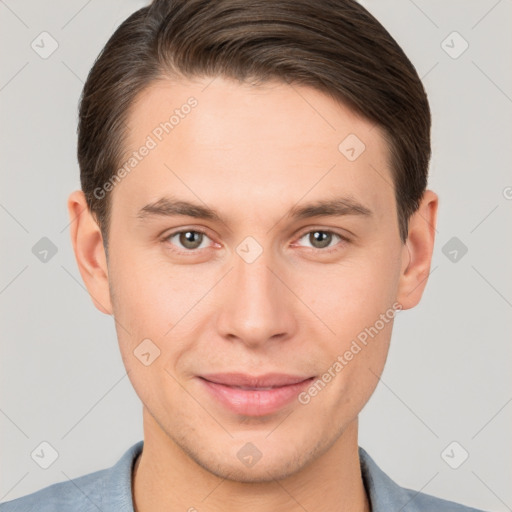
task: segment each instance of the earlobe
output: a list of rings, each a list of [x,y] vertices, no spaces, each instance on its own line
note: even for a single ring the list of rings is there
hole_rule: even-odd
[[[419,303],[427,283],[430,270],[432,255],[434,246],[438,204],[438,196],[432,190],[426,190],[418,209],[410,218],[408,237],[403,247],[402,256],[403,263],[401,272],[397,299],[402,305],[404,309],[410,309]]]
[[[93,216],[88,208],[83,191],[77,190],[70,194],[67,204],[70,221],[70,235],[75,256],[80,273],[94,304],[97,309],[106,314],[112,315],[112,308],[108,276],[108,269],[101,231]]]

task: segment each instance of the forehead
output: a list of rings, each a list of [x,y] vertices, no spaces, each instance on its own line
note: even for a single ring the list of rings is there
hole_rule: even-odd
[[[231,203],[253,201],[260,203],[298,201],[307,194],[309,200],[339,191],[373,204],[376,210],[386,208],[394,196],[391,175],[388,166],[388,149],[379,128],[319,91],[310,87],[273,82],[255,86],[220,77],[183,81],[162,80],[154,83],[140,93],[130,110],[125,162],[144,145],[151,147],[114,191],[114,197],[122,192],[135,207],[156,199],[167,192],[215,203],[227,201]]]
[[[138,94],[130,109],[128,120],[130,131],[127,142],[132,146],[142,134],[152,134],[158,139],[159,126],[171,122],[170,131],[164,131],[163,138],[178,138],[185,133],[183,126],[190,128],[196,136],[197,147],[222,143],[224,148],[243,143],[244,147],[254,147],[253,141],[245,136],[258,137],[275,146],[296,148],[298,140],[309,141],[308,147],[334,149],[337,158],[339,138],[352,133],[374,146],[376,142],[384,148],[379,129],[375,124],[359,116],[346,106],[334,100],[320,91],[308,86],[288,84],[276,81],[268,81],[256,86],[222,77],[215,77],[182,81],[160,80],[154,82]]]

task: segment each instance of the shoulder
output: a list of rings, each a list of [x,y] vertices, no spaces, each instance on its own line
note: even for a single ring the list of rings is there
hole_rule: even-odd
[[[76,510],[81,510],[85,511],[102,509],[101,505],[102,483],[109,470],[102,470],[67,481],[56,483],[25,496],[6,502],[0,504],[0,512],[42,512]]]
[[[83,512],[114,511],[133,512],[133,506],[131,490],[131,475],[134,461],[142,450],[143,441],[140,441],[127,450],[114,466],[91,473],[66,481],[56,483],[22,497],[13,500],[0,503],[0,512],[63,512],[79,510]]]
[[[401,488],[407,496],[412,506],[406,506],[403,510],[404,512],[421,511],[428,511],[435,510],[439,512],[484,512],[482,510],[467,506],[451,501],[440,498],[424,493],[412,490],[412,489]]]
[[[372,512],[386,512],[390,510],[399,510],[402,512],[430,512],[435,510],[437,512],[484,512],[484,511],[470,507],[464,505],[400,486],[389,477],[375,462],[363,448],[359,447],[359,452],[362,476],[371,504]]]

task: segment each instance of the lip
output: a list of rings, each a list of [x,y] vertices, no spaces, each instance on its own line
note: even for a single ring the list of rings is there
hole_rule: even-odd
[[[199,380],[210,395],[228,409],[238,414],[250,416],[262,416],[276,412],[294,400],[297,396],[315,377],[307,377],[272,373],[259,376],[254,376],[238,373],[226,373],[222,374],[211,374],[200,376]]]

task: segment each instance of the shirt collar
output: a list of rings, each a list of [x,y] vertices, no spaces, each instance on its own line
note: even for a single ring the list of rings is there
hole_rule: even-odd
[[[418,492],[412,495],[407,490],[396,483],[381,469],[364,449],[359,446],[359,453],[362,477],[371,507],[371,512],[386,512],[390,510],[403,510],[407,506],[407,512],[419,512],[418,508],[413,501]]]

